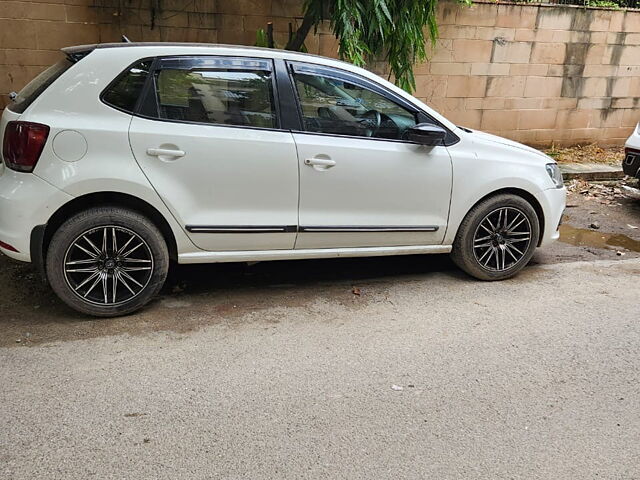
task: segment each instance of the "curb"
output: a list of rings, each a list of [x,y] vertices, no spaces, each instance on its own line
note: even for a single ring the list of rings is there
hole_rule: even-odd
[[[621,167],[599,164],[559,164],[564,178],[566,180],[604,181],[613,180],[621,180],[625,175]]]

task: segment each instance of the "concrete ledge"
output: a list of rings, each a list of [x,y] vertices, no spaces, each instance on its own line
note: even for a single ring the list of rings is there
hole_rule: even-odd
[[[624,176],[621,166],[616,166],[604,164],[590,163],[586,164],[572,163],[560,163],[559,165],[565,180],[572,180],[577,179],[591,181],[596,181],[615,180],[622,179]]]
[[[473,0],[473,4],[482,4],[505,5],[533,7],[556,8],[577,8],[583,10],[606,10],[619,12],[620,11],[640,11],[640,8],[632,8],[620,7],[616,8],[610,7],[603,7],[568,4],[535,2],[535,1],[524,3],[515,1],[501,0]]]

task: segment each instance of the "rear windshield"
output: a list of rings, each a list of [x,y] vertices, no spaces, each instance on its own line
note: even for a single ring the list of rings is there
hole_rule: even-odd
[[[7,108],[16,113],[23,113],[47,88],[67,70],[74,64],[69,59],[63,59],[42,72],[23,88],[18,94],[13,103],[9,104]]]

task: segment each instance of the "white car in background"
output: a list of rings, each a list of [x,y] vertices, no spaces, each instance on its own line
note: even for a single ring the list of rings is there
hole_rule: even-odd
[[[457,127],[414,97],[366,70],[336,60],[284,51],[219,45],[175,44],[106,44],[63,49],[67,56],[25,87],[3,113],[0,128],[4,144],[0,169],[0,251],[14,259],[36,263],[60,298],[75,310],[100,317],[127,314],[144,306],[162,287],[171,259],[180,263],[230,262],[451,252],[455,262],[469,274],[484,281],[511,278],[527,264],[537,247],[557,238],[566,193],[557,163],[539,151],[502,138]]]
[[[623,161],[623,170],[626,175],[640,179],[640,122],[625,144],[625,157]]]

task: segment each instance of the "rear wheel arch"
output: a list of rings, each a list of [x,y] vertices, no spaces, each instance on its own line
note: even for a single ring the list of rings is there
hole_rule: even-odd
[[[158,210],[146,201],[131,195],[118,192],[99,192],[85,195],[75,198],[58,209],[49,219],[44,229],[36,227],[32,233],[32,244],[31,251],[33,263],[37,265],[44,264],[47,250],[50,242],[57,229],[68,219],[75,214],[87,209],[100,206],[119,206],[139,213],[150,219],[163,235],[169,251],[169,255],[172,260],[177,260],[177,243],[173,232],[168,222]]]

